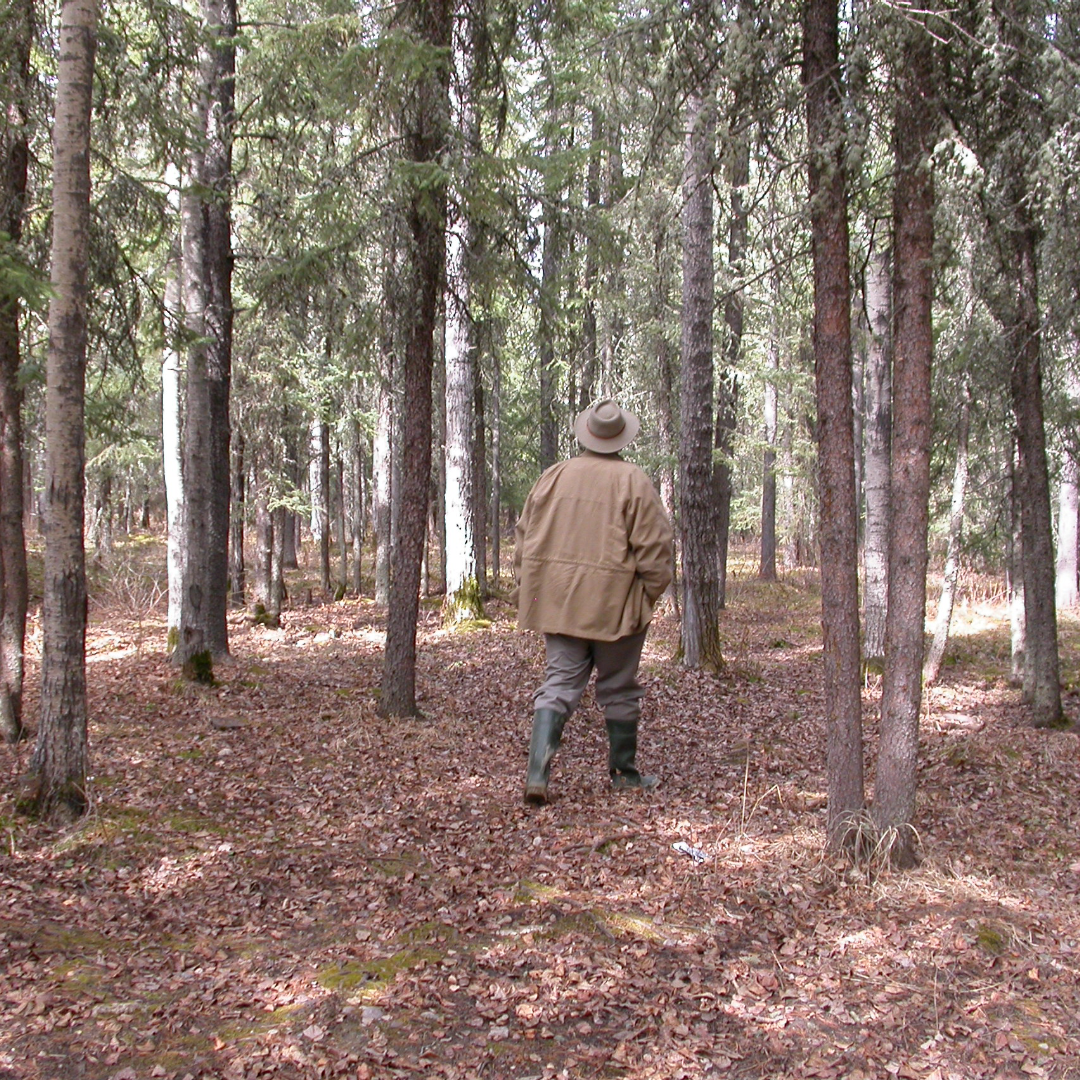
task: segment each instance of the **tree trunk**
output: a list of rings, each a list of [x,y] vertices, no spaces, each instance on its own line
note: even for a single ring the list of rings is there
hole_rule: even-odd
[[[1011,682],[1024,688],[1025,697],[1029,694],[1026,637],[1024,570],[1022,555],[1022,530],[1015,439],[1010,449],[1008,474],[1009,478],[1009,499],[1010,521],[1006,555],[1010,619]]]
[[[434,360],[434,333],[445,268],[446,183],[440,172],[449,123],[449,64],[446,55],[451,39],[451,7],[448,0],[409,0],[405,8],[406,21],[417,38],[435,54],[416,81],[405,124],[407,156],[417,176],[425,179],[411,190],[408,211],[410,320],[406,330],[402,443],[410,449],[402,464],[399,521],[394,547],[380,711],[387,716],[417,715],[415,687],[416,636],[421,562],[423,554],[431,469],[432,372]]]
[[[366,500],[364,438],[358,421],[354,418],[353,423],[353,463],[355,510],[352,523],[353,553],[353,590],[356,597],[360,598],[363,594],[362,554],[365,537],[365,512]]]
[[[179,641],[173,656],[189,676],[209,680],[211,658],[228,653],[227,623],[229,508],[231,494],[229,405],[232,337],[231,160],[234,89],[236,12],[234,0],[204,0],[201,14],[214,43],[205,50],[202,63],[202,85],[196,96],[194,122],[203,139],[191,151],[186,189],[182,198],[185,321],[191,338],[188,356],[188,399],[184,463],[186,552]]]
[[[167,643],[170,654],[175,648],[179,639],[186,548],[185,513],[186,504],[183,480],[183,400],[180,337],[184,323],[184,317],[181,294],[183,273],[180,245],[177,241],[170,256],[164,293],[165,345],[162,362],[162,425],[163,469],[166,501],[168,606]],[[170,166],[170,190],[177,192],[174,205],[179,212],[179,173]]]
[[[601,199],[600,185],[601,155],[603,140],[604,118],[602,109],[595,102],[591,108],[591,135],[585,181],[585,219],[589,226],[586,233],[583,274],[582,370],[576,410],[583,411],[595,398],[599,360],[599,344],[597,318],[597,294],[600,259],[600,246],[596,226],[598,221]]]
[[[243,434],[239,432],[234,445],[232,483],[232,510],[230,516],[230,602],[233,607],[242,608],[245,603],[246,574],[244,557],[246,502],[246,478],[245,443]]]
[[[894,864],[904,869],[914,864],[918,745],[925,630],[928,514],[932,431],[931,375],[933,352],[932,309],[933,291],[934,191],[931,161],[937,127],[931,36],[924,27],[908,20],[896,80],[894,139],[896,172],[893,206],[895,258],[895,320],[893,373],[893,430],[890,493],[891,521],[888,558],[888,595],[880,738],[873,809],[875,823]]]
[[[24,526],[22,392],[19,382],[21,302],[16,292],[5,290],[0,279],[0,737],[11,744],[20,740],[24,733],[22,705],[26,619],[29,593]],[[0,230],[15,248],[21,243],[29,156],[27,136],[30,65],[34,9],[32,3],[18,2],[6,8],[5,33],[7,105],[0,137]]]
[[[1067,450],[1062,464],[1058,503],[1058,545],[1055,584],[1056,607],[1059,611],[1075,607],[1080,603],[1080,592],[1078,588],[1078,512],[1080,504],[1080,471],[1075,460]]]
[[[445,428],[444,451],[445,595],[442,615],[447,626],[484,616],[479,583],[477,549],[483,538],[477,529],[477,499],[475,462],[477,371],[478,341],[472,306],[474,296],[473,279],[476,272],[476,234],[463,191],[455,201],[458,210],[446,231],[447,287],[445,301]],[[475,52],[471,17],[466,14],[454,36],[455,91],[452,96],[453,120],[461,146],[460,183],[464,189],[471,179],[473,159],[479,137],[479,115],[476,101]]]
[[[491,576],[494,586],[498,589],[501,576],[501,520],[500,507],[501,503],[502,459],[501,450],[502,384],[500,350],[496,346],[492,351],[491,394],[490,398],[491,450],[490,530],[491,534]]]
[[[957,431],[957,450],[952,489],[947,552],[943,575],[943,582],[934,625],[933,636],[923,673],[924,684],[931,685],[938,680],[942,663],[947,646],[959,572],[968,467],[968,450],[971,403],[971,388],[969,380],[965,378]]]
[[[835,0],[807,0],[803,16],[803,84],[806,92],[811,230],[814,272],[814,346],[819,462],[824,701],[827,729],[828,802],[827,838],[832,849],[849,849],[856,839],[856,827],[865,805],[864,792],[857,564],[858,560],[853,427],[850,278],[844,128],[838,42],[838,12]]]
[[[375,603],[384,606],[389,603],[391,534],[392,459],[391,439],[393,402],[389,373],[384,372],[379,381],[376,427],[373,449],[372,526],[375,542],[374,590]]]
[[[1012,233],[1017,254],[1017,322],[1005,328],[1013,357],[1011,387],[1017,435],[1027,659],[1032,676],[1031,697],[1032,720],[1035,727],[1056,727],[1062,724],[1057,626],[1054,592],[1055,566],[1044,426],[1041,357],[1041,319],[1038,306],[1036,245],[1033,225],[1029,221],[1024,229]],[[1017,215],[1026,216],[1026,206],[1017,206]]]
[[[338,584],[335,589],[335,599],[339,600],[344,598],[348,588],[348,561],[347,552],[345,468],[343,459],[340,454],[336,457],[337,499],[336,503],[337,511],[338,551],[340,571]]]
[[[717,495],[718,605],[722,610],[726,605],[727,569],[733,484],[733,457],[738,405],[738,373],[741,369],[744,316],[744,295],[745,259],[748,229],[748,210],[744,197],[749,178],[749,145],[745,138],[740,136],[730,162],[731,206],[729,233],[729,261],[730,285],[725,303],[725,321],[724,372],[720,375],[715,438],[716,460],[714,466],[714,481]],[[736,124],[742,112],[741,94],[737,93],[734,114]]]
[[[267,606],[268,625],[272,627],[280,626],[285,596],[285,586],[284,579],[286,536],[290,529],[289,516],[283,506],[277,506],[271,512],[271,525],[270,529],[271,543],[269,569],[269,590]]]
[[[777,581],[776,555],[777,551],[776,529],[777,507],[776,449],[778,434],[778,403],[777,378],[779,374],[780,333],[775,316],[768,350],[768,373],[764,388],[763,414],[764,440],[761,515],[761,537],[759,571],[759,578],[764,581]],[[776,282],[773,295],[774,303],[779,301],[779,286]]]
[[[864,654],[868,663],[883,664],[888,590],[888,552],[890,532],[890,491],[892,420],[892,312],[891,252],[876,249],[871,252],[866,271],[865,296],[869,341],[866,375],[864,433],[864,466],[865,524],[863,550],[865,632]]]
[[[712,455],[713,433],[713,321],[714,293],[712,168],[714,163],[715,119],[712,96],[691,95],[687,104],[687,134],[683,189],[683,282],[681,328],[682,373],[680,403],[680,526],[683,573],[683,601],[681,639],[683,664],[692,669],[718,670],[722,665],[719,635],[719,571]]]
[[[255,544],[256,578],[254,598],[257,616],[260,604],[264,613],[270,610],[271,579],[271,569],[274,536],[272,512],[269,508],[269,502],[266,478],[260,476],[255,501],[255,519],[256,537]]]
[[[210,431],[209,544],[206,620],[206,645],[215,657],[228,654],[228,561],[231,505],[230,406],[233,317],[232,282],[233,259],[231,233],[232,153],[237,15],[236,0],[203,0],[203,18],[212,35],[208,89],[209,97],[204,180],[208,194],[205,205],[207,302],[205,312]]]
[[[84,420],[90,207],[90,119],[98,5],[92,0],[65,0],[62,6],[53,141],[51,300],[49,307],[49,339],[46,373],[46,537],[42,615],[41,716],[28,784],[20,803],[42,815],[69,822],[86,810],[87,722],[85,666],[86,598],[84,535]]]
[[[330,558],[331,544],[331,470],[330,466],[331,458],[330,435],[328,424],[321,418],[316,421],[318,454],[316,464],[318,476],[317,512],[318,522],[317,542],[319,555],[320,583],[324,594],[329,594],[332,589]]]
[[[476,571],[481,601],[489,599],[487,555],[487,505],[486,428],[485,405],[482,373],[480,369],[480,349],[474,351],[474,420],[475,428],[472,443],[473,448],[471,465],[473,476],[474,524],[474,537],[476,556]]]
[[[558,307],[559,277],[560,218],[562,193],[560,188],[553,188],[548,194],[544,209],[544,216],[538,337],[538,349],[540,369],[539,424],[540,433],[539,460],[541,472],[554,464],[558,456],[558,430],[555,409],[556,386],[555,327],[555,314]]]

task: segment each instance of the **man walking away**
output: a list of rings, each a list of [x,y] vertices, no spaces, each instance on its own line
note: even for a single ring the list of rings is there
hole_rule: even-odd
[[[674,532],[653,483],[641,469],[618,455],[639,434],[639,418],[606,399],[578,414],[574,432],[585,452],[546,470],[530,492],[517,525],[514,565],[518,589],[518,627],[545,634],[546,677],[534,696],[534,713],[525,798],[530,804],[546,804],[550,764],[560,744],[563,727],[578,704],[595,667],[597,700],[604,712],[609,742],[609,773],[615,790],[655,788],[658,779],[640,774],[635,765],[642,689],[637,680],[638,665],[654,605],[671,583]]]

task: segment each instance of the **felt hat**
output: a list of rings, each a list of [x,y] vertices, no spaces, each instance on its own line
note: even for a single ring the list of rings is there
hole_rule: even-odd
[[[575,421],[574,430],[576,438],[583,447],[601,453],[615,453],[626,447],[638,434],[641,424],[635,415],[621,408],[612,400],[608,399],[599,402],[582,411]]]

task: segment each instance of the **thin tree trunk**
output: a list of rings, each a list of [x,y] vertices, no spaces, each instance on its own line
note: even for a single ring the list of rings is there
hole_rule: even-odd
[[[246,501],[246,479],[245,442],[242,433],[238,433],[234,444],[232,490],[232,510],[230,516],[230,574],[231,590],[230,601],[233,607],[243,608],[245,601],[246,573],[244,556]]]
[[[485,404],[482,373],[480,369],[480,349],[474,351],[474,420],[475,428],[472,443],[473,448],[471,466],[473,474],[474,526],[474,538],[476,557],[476,571],[481,603],[489,598],[487,554],[487,486]]]
[[[271,512],[271,544],[269,570],[269,591],[267,607],[268,623],[272,628],[280,626],[285,596],[285,585],[284,580],[286,535],[289,528],[289,516],[283,506],[277,506]]]
[[[1072,437],[1066,439],[1062,456],[1058,506],[1058,539],[1055,587],[1056,604],[1059,611],[1080,605],[1080,511],[1080,467],[1077,460],[1077,446],[1076,433],[1072,432]],[[1066,373],[1066,391],[1069,404],[1073,410],[1080,406],[1080,378],[1072,373]]]
[[[666,332],[668,317],[668,299],[672,290],[667,253],[668,239],[666,213],[656,215],[652,230],[652,287],[650,301],[650,318],[653,355],[656,361],[657,376],[655,391],[661,461],[658,487],[661,500],[672,522],[677,521],[676,467],[677,451],[675,429],[674,350]],[[678,557],[673,545],[673,570],[672,581],[665,594],[665,600],[676,615],[680,613],[678,569]]]
[[[717,670],[722,664],[719,637],[719,571],[712,458],[713,430],[713,321],[714,293],[712,168],[714,159],[715,121],[713,97],[693,94],[688,98],[686,152],[683,182],[683,285],[681,350],[682,354],[680,468],[680,527],[683,571],[682,658],[687,668]]]
[[[555,463],[558,455],[558,430],[554,407],[556,393],[555,314],[558,306],[560,237],[561,190],[551,190],[545,203],[541,272],[542,276],[539,309],[538,348],[540,369],[539,424],[540,435],[539,461],[541,472]]]
[[[863,550],[865,632],[864,654],[868,663],[882,664],[884,659],[886,617],[888,601],[888,554],[890,531],[890,494],[892,415],[892,310],[891,252],[876,249],[871,252],[866,271],[865,294],[869,341],[865,400],[864,439],[864,488],[866,509]]]
[[[483,541],[477,530],[477,500],[475,462],[476,415],[477,335],[472,308],[476,267],[476,232],[462,196],[454,201],[461,208],[446,229],[447,284],[445,310],[445,432],[443,465],[444,479],[444,562],[445,592],[442,618],[448,626],[483,616],[483,607],[480,594],[477,549]],[[454,40],[455,91],[452,95],[453,120],[462,149],[461,184],[468,185],[479,135],[479,115],[476,101],[475,54],[471,17],[459,18]]]
[[[717,381],[719,386],[715,438],[714,482],[717,496],[718,604],[722,610],[726,605],[727,570],[733,485],[733,458],[739,394],[738,374],[741,364],[744,317],[744,279],[748,228],[748,210],[744,197],[749,178],[749,145],[745,138],[740,135],[730,163],[731,205],[729,231],[729,269],[731,284],[725,302],[725,323],[724,370]],[[742,112],[741,93],[736,95],[733,112],[736,124]]]
[[[271,600],[271,567],[274,537],[272,512],[269,508],[269,500],[265,476],[259,478],[255,500],[255,526],[256,530],[255,551],[255,613],[257,617],[269,611]],[[258,610],[261,604],[262,612]]]
[[[494,586],[498,588],[501,576],[501,517],[500,513],[502,472],[501,438],[502,382],[500,351],[497,345],[492,350],[491,396],[490,400],[491,450],[490,528],[491,534],[491,575]]]
[[[970,382],[965,378],[957,430],[957,450],[952,489],[947,552],[943,575],[943,582],[936,615],[932,639],[923,673],[924,684],[931,685],[938,680],[948,641],[959,572],[968,467],[968,448],[970,424],[971,398]]]
[[[1009,467],[1009,499],[1010,521],[1006,555],[1010,618],[1011,679],[1014,684],[1023,687],[1025,696],[1029,694],[1026,636],[1024,569],[1022,555],[1022,530],[1015,440],[1010,448]]]
[[[1037,290],[1037,265],[1034,226],[1013,234],[1017,249],[1018,318],[1015,326],[1005,327],[1013,354],[1011,389],[1017,431],[1027,658],[1032,676],[1031,701],[1033,726],[1058,727],[1062,722],[1057,626],[1054,592],[1055,566],[1043,413],[1040,319]]]
[[[53,138],[52,297],[49,307],[49,340],[46,371],[46,537],[42,615],[41,712],[37,741],[21,803],[26,808],[61,821],[72,821],[86,810],[87,726],[85,663],[86,606],[87,602],[84,542],[84,420],[90,207],[90,115],[98,12],[95,0],[66,0],[62,5]]]
[[[168,608],[167,635],[168,652],[174,651],[179,639],[186,544],[185,521],[184,517],[186,504],[183,480],[183,412],[182,365],[179,341],[184,319],[181,294],[183,273],[180,246],[177,241],[171,254],[167,271],[164,302],[165,328],[165,346],[162,363],[162,415],[163,469],[166,501]],[[170,190],[179,192],[179,175],[174,167],[170,167]],[[179,197],[177,193],[176,208],[179,212]]]
[[[779,372],[779,353],[780,349],[779,330],[774,321],[768,353],[769,372],[764,388],[763,414],[764,440],[761,515],[761,537],[759,571],[759,578],[764,581],[777,581],[776,555],[777,551],[776,525],[777,513],[777,481],[776,472],[778,425],[778,402],[777,379]],[[774,301],[778,299],[779,289],[778,284],[774,290]]]
[[[402,443],[410,449],[402,464],[399,525],[394,546],[380,710],[385,716],[416,716],[416,638],[420,577],[431,476],[432,373],[434,362],[434,333],[445,268],[446,187],[444,178],[429,179],[411,194],[408,212],[409,240],[410,321],[406,330]],[[446,56],[451,40],[451,7],[448,0],[409,0],[405,10],[410,28],[424,44],[436,51],[428,69],[417,78],[406,127],[407,159],[422,170],[441,160],[446,146],[449,121],[449,64]]]
[[[330,562],[331,542],[331,454],[329,426],[321,418],[318,422],[319,434],[319,454],[318,463],[319,485],[319,505],[318,509],[320,524],[318,543],[319,549],[320,581],[324,594],[330,594],[332,587]]]
[[[12,744],[22,739],[24,732],[22,704],[26,618],[29,592],[24,525],[24,466],[22,412],[23,394],[19,383],[21,303],[17,293],[5,291],[0,283],[0,738]],[[5,34],[7,105],[0,134],[0,232],[6,233],[13,248],[21,244],[29,158],[27,132],[34,8],[31,2],[17,2],[7,6]]]
[[[338,548],[340,572],[338,585],[335,590],[335,599],[340,600],[345,596],[348,588],[348,560],[347,553],[345,468],[343,459],[339,454],[336,458],[337,495],[337,514]]]
[[[353,568],[353,590],[357,599],[363,595],[362,555],[365,536],[365,512],[366,500],[364,439],[358,420],[353,420],[353,454],[355,511],[352,524],[353,550],[354,555]]]
[[[208,56],[210,67],[204,182],[209,194],[205,203],[207,301],[204,320],[208,338],[206,367],[210,426],[209,439],[210,465],[207,579],[206,646],[215,657],[228,654],[228,586],[231,489],[230,406],[233,325],[232,274],[232,154],[237,18],[236,0],[203,0],[203,18],[213,38]]]
[[[597,318],[597,288],[600,258],[597,230],[595,226],[598,219],[601,198],[600,187],[601,153],[603,141],[603,110],[594,103],[591,109],[591,136],[585,182],[585,218],[590,226],[586,232],[583,277],[582,371],[576,409],[580,412],[592,403],[597,380],[599,353]]]
[[[392,457],[391,440],[393,401],[389,375],[384,373],[379,382],[376,427],[373,450],[372,525],[375,541],[374,593],[375,604],[385,606],[389,601],[391,533]]]
[[[895,865],[904,869],[914,864],[918,745],[925,630],[928,513],[932,430],[931,376],[933,353],[932,308],[933,293],[934,191],[931,161],[937,127],[934,102],[932,38],[925,28],[910,20],[905,24],[903,49],[897,80],[894,137],[897,176],[893,204],[895,243],[895,321],[893,375],[894,430],[892,440],[888,602],[880,737],[873,810],[875,822]]]
[[[1067,450],[1061,468],[1058,504],[1058,544],[1055,583],[1056,606],[1059,611],[1075,607],[1080,603],[1080,591],[1078,587],[1078,512],[1080,508],[1080,471],[1075,460]]]
[[[819,461],[824,700],[827,731],[828,805],[827,835],[830,847],[845,850],[854,842],[856,822],[866,806],[864,792],[857,564],[858,560],[853,427],[850,273],[846,180],[844,168],[844,128],[838,42],[838,12],[835,0],[807,0],[803,16],[803,83],[806,95],[808,141],[810,149],[809,186],[814,277],[814,345]]]

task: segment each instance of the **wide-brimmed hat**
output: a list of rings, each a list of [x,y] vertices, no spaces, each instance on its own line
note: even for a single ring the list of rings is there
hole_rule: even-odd
[[[574,427],[575,436],[581,445],[590,450],[601,453],[615,453],[626,447],[638,434],[640,427],[639,419],[612,400],[608,399],[596,403],[580,413],[576,419]]]

